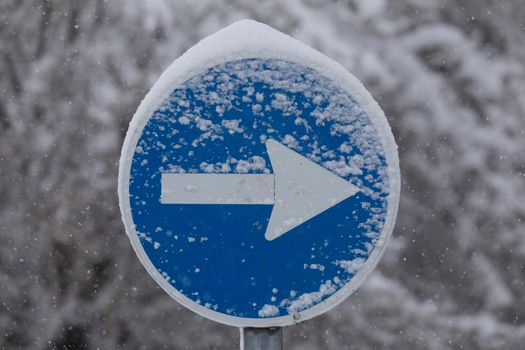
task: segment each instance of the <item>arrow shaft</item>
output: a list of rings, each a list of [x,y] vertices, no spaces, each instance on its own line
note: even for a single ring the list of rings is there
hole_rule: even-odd
[[[274,174],[197,174],[163,173],[161,180],[161,195],[160,202],[164,204],[242,204],[247,205],[266,204],[270,205],[275,203],[275,183]]]

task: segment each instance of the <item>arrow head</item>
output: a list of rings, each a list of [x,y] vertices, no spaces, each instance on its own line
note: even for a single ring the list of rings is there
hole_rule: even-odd
[[[275,239],[358,192],[359,188],[276,141],[269,138],[266,142],[266,147],[274,173],[275,185],[275,202],[264,237],[270,241]]]

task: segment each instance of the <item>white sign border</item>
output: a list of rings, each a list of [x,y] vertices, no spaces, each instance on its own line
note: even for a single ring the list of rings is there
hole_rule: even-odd
[[[370,94],[356,78],[339,64],[326,56],[291,37],[263,24],[250,20],[241,20],[204,39],[191,48],[168,67],[142,101],[131,121],[122,150],[119,167],[118,192],[120,209],[127,233],[137,256],[153,279],[173,298],[189,309],[204,317],[223,324],[239,327],[276,327],[287,326],[307,320],[326,312],[339,304],[354,292],[363,282],[369,273],[375,268],[383,253],[393,230],[398,209],[400,190],[400,176],[397,146],[386,118],[383,112]],[[323,301],[294,315],[289,315],[265,318],[242,318],[221,313],[205,307],[188,298],[177,290],[162,276],[151,262],[143,248],[135,228],[131,213],[129,198],[129,187],[131,164],[136,144],[145,126],[152,114],[171,92],[193,76],[200,74],[212,67],[224,63],[248,58],[279,59],[297,63],[313,69],[330,79],[355,99],[367,114],[374,126],[384,149],[388,168],[389,186],[387,217],[376,246],[360,271],[343,287]]]

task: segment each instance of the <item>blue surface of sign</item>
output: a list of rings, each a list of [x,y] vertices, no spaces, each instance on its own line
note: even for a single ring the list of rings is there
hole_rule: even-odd
[[[213,319],[230,324],[243,325],[242,319],[256,320],[245,325],[270,325],[267,319],[286,320],[275,325],[288,324],[290,319],[300,320],[306,311],[326,303],[333,306],[346,296],[353,280],[376,263],[368,261],[385,242],[382,235],[389,210],[391,186],[384,143],[366,111],[346,90],[316,70],[295,62],[271,58],[246,58],[220,63],[204,70],[172,89],[164,100],[149,113],[131,146],[129,161],[129,177],[125,191],[132,231],[140,245],[137,251],[143,262],[167,292],[194,310]]]

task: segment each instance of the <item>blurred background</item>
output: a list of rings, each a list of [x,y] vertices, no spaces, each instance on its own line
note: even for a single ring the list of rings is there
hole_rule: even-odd
[[[521,0],[377,0],[207,1],[1,0],[0,5],[0,348],[5,349],[233,349],[238,346],[239,330],[212,322],[185,310],[160,289],[138,261],[125,234],[117,202],[117,173],[119,153],[128,124],[143,96],[170,63],[199,40],[238,19],[253,18],[288,33],[341,63],[364,83],[386,113],[399,147],[402,175],[402,194],[398,219],[391,242],[381,262],[358,292],[327,314],[284,330],[286,349],[523,349],[525,340],[525,3]]]

